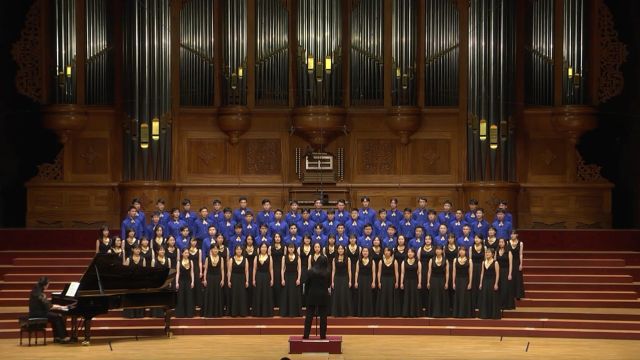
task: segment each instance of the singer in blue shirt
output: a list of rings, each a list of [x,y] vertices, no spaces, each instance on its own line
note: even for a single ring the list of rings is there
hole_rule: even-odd
[[[257,218],[256,221],[259,227],[263,224],[267,224],[268,225],[272,222],[274,221],[274,214],[272,210],[271,212],[271,203],[269,199],[263,199],[262,201],[262,205],[263,209],[257,214]]]
[[[342,199],[339,199],[337,203],[337,209],[334,214],[335,216],[335,220],[340,223],[344,223],[343,224],[349,220],[349,212],[345,209],[346,205],[346,201]]]
[[[419,224],[412,219],[411,209],[405,208],[403,215],[403,220],[397,225],[398,235],[402,235],[406,238],[409,239],[414,236],[415,229]]]
[[[140,239],[144,234],[144,228],[138,217],[136,217],[137,209],[132,204],[129,208],[126,218],[122,221],[121,226],[121,238],[126,240],[126,229],[133,229],[135,232],[135,238]]]
[[[376,214],[375,210],[369,207],[370,203],[370,198],[367,196],[363,196],[361,199],[362,207],[359,211],[358,216],[359,220],[363,223],[363,225],[369,224],[374,225],[376,218]]]
[[[427,206],[427,199],[424,197],[420,197],[418,201],[418,207],[413,211],[412,218],[416,223],[423,224],[427,222],[428,210],[426,206]]]
[[[473,234],[480,234],[484,240],[485,239],[486,239],[489,226],[489,223],[485,220],[484,219],[484,211],[481,207],[476,210],[476,220],[472,225],[472,230]]]
[[[398,199],[393,197],[390,201],[390,210],[387,210],[386,220],[390,222],[395,226],[397,226],[402,219],[403,217],[403,212],[399,209],[398,208]]]
[[[269,232],[272,237],[277,233],[280,235],[283,240],[288,230],[288,225],[283,218],[283,212],[281,209],[277,209],[274,213],[274,221],[269,224]]]
[[[234,210],[233,215],[233,217],[236,223],[243,223],[243,222],[245,218],[246,212],[253,212],[247,206],[247,198],[243,196],[239,198],[239,208]]]
[[[311,210],[310,219],[316,224],[320,224],[326,221],[327,219],[327,213],[326,211],[322,209],[323,203],[322,205],[322,200],[318,199],[316,199],[314,203],[314,208],[315,209]]]
[[[451,211],[452,205],[451,201],[447,200],[445,200],[443,204],[443,211],[438,214],[438,222],[441,224],[450,224],[454,219],[454,215]]]

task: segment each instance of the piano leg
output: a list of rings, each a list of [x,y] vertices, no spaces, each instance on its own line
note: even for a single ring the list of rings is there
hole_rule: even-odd
[[[171,317],[173,316],[174,310],[170,308],[165,308],[165,326],[164,330],[167,337],[171,338],[172,337],[171,326],[170,328],[171,322]]]
[[[75,315],[71,316],[71,331],[70,338],[72,342],[77,342],[78,340],[78,331],[79,323],[78,316]]]
[[[84,321],[84,340],[82,343],[83,346],[87,346],[90,345],[90,337],[91,325],[92,317],[86,317]]]

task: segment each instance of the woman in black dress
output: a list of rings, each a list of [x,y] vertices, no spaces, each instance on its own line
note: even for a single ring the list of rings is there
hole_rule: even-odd
[[[203,272],[204,276],[203,282],[204,290],[202,317],[219,317],[223,316],[224,312],[223,293],[225,272],[224,259],[219,253],[219,248],[216,246],[212,246],[206,259],[205,259]]]
[[[137,245],[132,248],[132,255],[126,259],[124,265],[134,269],[137,269],[149,266],[152,264],[147,263],[145,258],[141,256],[140,251],[140,247]],[[144,317],[145,309],[123,309],[123,316],[127,318],[140,318]]]
[[[373,289],[375,289],[375,283],[376,265],[369,255],[369,249],[365,247],[361,251],[361,258],[357,261],[354,285],[358,290],[357,316],[364,317],[370,317],[375,316],[373,297]]]
[[[419,291],[421,299],[421,305],[423,313],[425,314],[428,306],[429,300],[429,290],[426,285],[428,276],[429,262],[435,255],[435,249],[432,244],[432,239],[431,235],[426,235],[424,243],[422,247],[418,251],[417,256],[420,262],[421,266],[421,288]]]
[[[301,282],[302,286],[300,287],[301,293],[302,307],[306,307],[306,300],[305,291],[304,287],[305,287],[306,274],[309,268],[309,259],[313,251],[311,243],[311,236],[307,234],[303,236],[302,245],[298,249],[298,253],[300,257],[301,263]]]
[[[194,283],[193,294],[194,302],[196,306],[202,308],[203,294],[203,288],[202,283],[203,273],[201,264],[202,258],[201,251],[198,247],[198,242],[197,238],[193,237],[190,240],[189,257],[193,264],[194,274]]]
[[[244,255],[244,249],[240,246],[236,246],[234,250],[234,256],[229,259],[227,268],[230,269],[227,274],[227,282],[230,289],[229,314],[233,317],[241,316],[243,317],[248,315],[247,289],[249,286],[249,266],[247,258]]]
[[[160,247],[157,252],[154,252],[155,256],[151,263],[151,267],[158,268],[164,268],[171,269],[171,260],[166,257],[166,252],[164,247]],[[151,311],[153,317],[159,318],[163,318],[165,314],[164,309],[160,308],[152,308]]]
[[[351,270],[350,259],[345,253],[345,246],[339,245],[337,249],[337,253],[332,266],[331,286],[333,295],[332,298],[332,315],[336,317],[344,317],[352,315],[352,307],[350,290],[351,286]]]
[[[525,293],[523,275],[523,253],[524,243],[518,239],[518,235],[515,229],[511,234],[511,238],[508,245],[508,248],[512,255],[513,262],[512,265],[512,278],[515,298],[518,300],[525,297]]]
[[[453,309],[454,292],[453,287],[453,271],[454,267],[453,265],[454,261],[458,255],[458,247],[456,244],[456,239],[455,234],[449,232],[448,237],[447,245],[444,250],[445,257],[448,263],[448,284],[447,297],[449,301],[449,315]]]
[[[152,247],[155,253],[156,252],[157,252],[160,247],[166,247],[166,240],[164,236],[164,228],[161,226],[157,225],[154,229],[154,236],[152,240]]]
[[[273,316],[273,295],[272,290],[274,278],[273,275],[273,264],[271,256],[268,254],[269,248],[267,242],[262,242],[259,247],[258,254],[254,260],[253,273],[253,284],[254,290],[253,309],[252,307],[253,316],[260,317],[269,317]]]
[[[280,317],[296,317],[300,316],[301,310],[300,287],[301,265],[300,258],[295,248],[295,244],[289,243],[286,249],[287,253],[284,257],[281,269],[281,274],[283,290],[281,299],[280,312]]]
[[[247,290],[247,301],[248,309],[252,308],[254,286],[253,285],[252,279],[254,268],[255,259],[257,255],[257,250],[255,246],[255,238],[251,235],[246,235],[245,241],[244,256],[246,257],[248,265],[248,278],[249,284]]]
[[[408,248],[406,239],[404,235],[399,235],[397,241],[397,245],[394,251],[394,258],[398,265],[398,270],[400,273],[400,267],[402,263],[403,263],[407,256],[407,250]],[[402,316],[402,309],[404,302],[404,290],[399,287],[395,289],[395,295],[394,304],[395,308],[394,311],[396,316]],[[398,283],[400,274],[398,272]]]
[[[435,249],[435,256],[430,260],[429,267],[427,285],[429,289],[429,296],[428,317],[445,317],[449,316],[448,307],[449,302],[447,297],[448,279],[448,262],[444,256],[442,247],[438,246]]]
[[[155,256],[153,251],[150,245],[150,243],[149,239],[145,236],[143,236],[140,241],[140,255],[144,258],[147,265],[147,266],[151,266],[151,264]]]
[[[165,247],[165,256],[170,260],[171,264],[171,269],[175,270],[179,261],[179,250],[176,246],[176,242],[175,237],[174,237],[170,235],[167,239]]]
[[[471,295],[471,304],[474,311],[478,309],[480,292],[479,288],[480,284],[480,278],[482,267],[482,263],[485,257],[485,250],[482,237],[479,233],[474,236],[474,245],[470,247],[470,256],[472,260],[473,271]]]
[[[454,276],[453,285],[454,293],[453,310],[452,317],[461,318],[471,318],[473,313],[471,303],[471,283],[473,268],[471,261],[467,256],[467,249],[461,246],[458,250],[458,255],[454,261],[453,266],[453,278]]]
[[[321,257],[325,257],[322,247],[320,243],[317,242],[313,244],[312,250],[312,254],[309,259],[308,264],[308,270],[310,270],[313,266],[316,261]]]
[[[176,281],[177,298],[175,310],[175,317],[193,317],[195,312],[195,305],[193,297],[194,279],[194,266],[190,258],[188,249],[184,249],[181,254],[181,260],[177,266]]]
[[[328,264],[329,264],[329,268],[331,268],[336,252],[336,240],[335,235],[329,235],[328,237],[327,244],[323,250],[324,253],[327,258]]]
[[[226,239],[222,233],[218,233],[216,236],[216,242],[218,250],[218,254],[221,258],[222,262],[221,266],[223,267],[224,276],[222,280],[224,284],[221,289],[222,293],[223,308],[227,316],[229,307],[228,305],[230,293],[229,288],[227,283],[229,258],[234,254],[229,254],[229,249],[226,245]]]
[[[499,264],[494,259],[494,252],[492,248],[485,250],[485,259],[481,267],[481,276],[479,306],[479,318],[484,319],[501,319],[501,314],[498,293],[499,288],[500,268]]]
[[[400,286],[404,291],[404,299],[402,315],[404,317],[418,317],[421,309],[421,304],[419,290],[421,287],[421,265],[419,261],[416,257],[415,249],[409,248],[407,252],[407,259],[401,264],[401,275]]]
[[[381,317],[391,317],[395,316],[395,307],[394,302],[396,297],[395,293],[398,286],[398,266],[393,256],[393,248],[385,247],[383,251],[383,257],[378,268],[377,276],[379,289],[377,303],[377,314]]]
[[[350,234],[348,244],[345,249],[345,255],[349,258],[350,272],[351,286],[350,284],[351,304],[351,316],[358,314],[357,304],[358,306],[358,289],[355,288],[355,284],[353,281],[355,276],[356,266],[358,260],[360,256],[361,247],[358,244],[357,239],[355,234]]]
[[[127,259],[132,256],[133,252],[133,248],[139,245],[139,241],[135,237],[135,230],[133,229],[127,229],[126,232],[126,237],[124,240],[125,259]]]
[[[498,249],[495,256],[500,268],[499,288],[498,292],[500,309],[505,310],[511,310],[515,309],[515,302],[512,277],[512,267],[513,263],[512,254],[507,248],[505,239],[502,238],[498,240]]]
[[[117,255],[120,261],[120,262],[124,264],[125,260],[126,260],[124,256],[123,242],[121,238],[119,236],[115,236],[112,241],[112,246],[108,251],[108,253],[112,253]]]
[[[282,284],[282,276],[281,271],[285,248],[283,244],[281,235],[278,233],[274,233],[272,244],[269,249],[269,253],[271,257],[273,272],[273,304],[279,308],[281,303],[281,298],[283,289]]]
[[[107,225],[103,225],[100,229],[98,238],[96,241],[96,253],[103,254],[108,253],[112,246],[112,242],[109,236],[110,233]]]
[[[492,225],[488,230],[487,232],[487,236],[484,242],[485,248],[491,248],[494,250],[494,254],[497,251],[498,247],[498,240],[496,236],[497,231],[496,230]]]
[[[376,286],[372,289],[373,309],[374,313],[376,312],[377,306],[378,289],[377,282],[377,270],[380,264],[380,262],[383,256],[383,251],[382,242],[380,238],[376,236],[372,242],[372,246],[369,252],[369,256],[374,264],[375,270],[373,276],[374,286]]]

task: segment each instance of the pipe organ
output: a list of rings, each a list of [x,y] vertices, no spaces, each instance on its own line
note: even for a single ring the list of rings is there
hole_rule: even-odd
[[[509,199],[525,221],[532,225],[555,193],[575,194],[573,205],[592,198],[591,188],[577,183],[590,176],[578,174],[588,168],[574,150],[582,133],[594,128],[601,94],[618,94],[615,78],[616,47],[606,42],[617,37],[605,0],[34,0],[36,19],[29,22],[37,31],[25,31],[23,36],[42,37],[18,47],[17,53],[36,44],[39,52],[13,55],[24,67],[18,88],[41,84],[30,96],[43,104],[43,125],[55,131],[65,146],[57,166],[64,168],[54,180],[79,184],[100,181],[116,188],[100,198],[129,197],[139,189],[168,198],[191,197],[213,188],[235,194],[248,187],[260,194],[284,194],[297,186],[311,186],[312,179],[302,184],[294,163],[296,148],[330,157],[340,167],[331,186],[345,186],[341,193],[355,202],[361,195],[386,194],[392,190],[421,192],[433,189],[435,199],[458,199],[456,205],[485,195],[485,207],[497,198]],[[56,191],[38,182],[45,196]],[[606,198],[609,184],[598,185]]]

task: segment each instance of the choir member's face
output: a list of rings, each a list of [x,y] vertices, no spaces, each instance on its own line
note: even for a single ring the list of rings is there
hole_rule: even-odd
[[[221,204],[218,202],[217,202],[213,204],[213,209],[214,207],[215,212],[219,212],[221,208]]]
[[[316,200],[314,203],[315,208],[319,210],[322,208],[322,202],[320,200]]]
[[[476,213],[476,218],[480,220],[483,218],[483,212],[481,210],[477,210]]]
[[[372,242],[372,245],[375,247],[380,246],[380,238],[377,237],[376,236]]]
[[[190,255],[188,250],[186,248],[182,253],[182,258],[186,260],[187,259],[189,258],[189,254]]]
[[[183,204],[183,208],[185,212],[186,212],[190,211],[191,205],[192,204],[188,203],[184,205]]]
[[[297,230],[298,230],[296,226],[291,226],[290,229],[290,233],[291,235],[295,235],[297,234]]]
[[[434,222],[436,217],[436,215],[432,213],[428,214],[428,219],[430,222]]]
[[[141,206],[142,205],[138,202],[134,202],[133,205],[136,209],[136,210],[140,210]]]
[[[321,252],[321,247],[319,243],[315,243],[317,244],[314,244],[314,251],[317,255],[318,254]]]
[[[501,213],[497,213],[496,218],[497,216],[497,220],[501,222],[502,221],[503,221],[505,216],[504,213],[500,212]]]
[[[157,202],[157,207],[158,211],[163,212],[165,208],[165,204],[161,202],[159,202],[158,204]]]
[[[447,227],[445,225],[441,225],[440,224],[439,231],[441,235],[445,235],[447,231]]]
[[[427,236],[425,239],[425,245],[430,245],[432,244],[432,240],[430,236]]]
[[[216,247],[212,247],[210,251],[210,252],[213,256],[217,256],[219,253],[219,249]]]
[[[387,229],[387,234],[389,237],[393,237],[395,233],[395,229],[390,227],[388,228]]]
[[[115,248],[116,247],[121,247],[122,245],[122,239],[118,238],[117,237],[114,241]]]
[[[339,234],[343,234],[345,229],[343,225],[341,225],[337,227],[337,233]]]
[[[214,237],[215,236],[217,231],[215,227],[209,227],[208,232],[208,233],[210,237]]]
[[[168,246],[172,246],[171,247],[175,246],[175,239],[172,235],[172,237],[170,237],[167,241]]]
[[[463,215],[462,211],[458,210],[455,215],[456,220],[460,221],[463,217]]]
[[[422,228],[416,228],[415,231],[415,236],[421,238],[423,234],[423,232]]]
[[[261,235],[266,236],[267,232],[267,228],[263,226],[260,228],[261,234]]]
[[[368,248],[363,248],[361,252],[361,256],[364,258],[368,258],[369,253]]]
[[[489,229],[488,231],[488,235],[493,237],[494,236],[496,235],[496,231],[493,229]]]
[[[337,208],[340,212],[344,211],[345,207],[345,203],[339,202],[337,204]]]
[[[247,200],[242,199],[242,200],[239,201],[239,204],[240,208],[245,209],[247,206]]]
[[[415,252],[413,250],[409,250],[411,251],[408,251],[407,255],[409,259],[413,259],[415,256]]]
[[[206,209],[202,209],[200,213],[200,214],[203,219],[207,217],[208,215],[208,210]]]
[[[277,220],[281,220],[282,218],[282,212],[278,211],[277,211],[274,216],[275,216],[276,221]]]
[[[159,215],[154,214],[152,218],[152,220],[154,224],[158,224],[160,219]]]
[[[404,219],[408,221],[409,220],[411,219],[411,212],[407,211],[405,211],[403,215],[404,215]]]
[[[108,237],[109,235],[109,229],[103,229],[102,232],[102,236],[104,237]]]
[[[302,217],[305,221],[309,219],[309,212],[306,211],[302,213]]]
[[[353,211],[352,210],[351,215],[352,220],[357,220],[358,218],[358,213],[357,211]]]
[[[418,204],[420,208],[425,208],[427,204],[427,201],[424,199],[420,199]]]
[[[271,207],[271,203],[269,202],[267,202],[263,204],[263,210],[266,212],[270,211]]]
[[[335,218],[335,214],[333,212],[329,212],[328,214],[327,212],[327,218],[329,222],[333,221]]]
[[[391,202],[390,200],[390,205],[391,209],[396,209],[397,207],[397,202],[393,200]]]
[[[165,255],[165,251],[163,247],[160,247],[157,252],[159,256],[163,256]]]
[[[292,203],[290,206],[290,207],[292,211],[293,212],[297,212],[298,208],[298,204],[296,203]]]
[[[370,203],[370,201],[366,199],[365,198],[362,202],[363,209],[364,208],[368,208]]]
[[[379,215],[379,217],[381,221],[385,221],[386,220],[386,216],[387,216],[386,212],[380,212]]]
[[[485,259],[490,260],[492,257],[492,252],[490,251],[486,251],[485,254]]]
[[[131,208],[129,211],[129,215],[132,219],[133,218],[136,216],[137,212],[138,211],[134,208]]]
[[[364,232],[365,236],[370,236],[372,232],[372,228],[369,226],[368,226],[364,228]]]
[[[223,245],[224,241],[224,237],[223,236],[219,236],[218,235],[217,240],[218,245]]]
[[[468,226],[464,226],[466,227],[463,227],[463,234],[465,237],[470,235],[470,228]]]
[[[176,220],[179,218],[179,214],[180,214],[178,210],[177,210],[173,212],[172,215],[173,219]]]
[[[246,223],[248,223],[248,224],[253,222],[253,217],[252,215],[248,215],[244,217],[246,218],[245,219]]]
[[[449,212],[451,209],[451,204],[447,203],[444,203],[443,207],[445,212]]]
[[[230,220],[232,215],[232,213],[227,211],[228,212],[224,212],[224,216],[226,220]]]
[[[184,229],[181,231],[181,235],[184,237],[188,236],[189,232],[189,230],[188,229]]]

